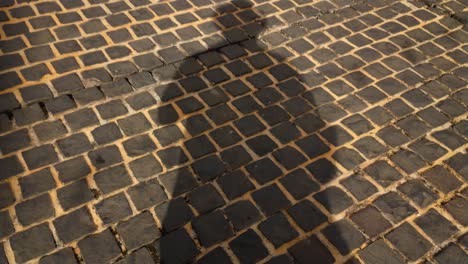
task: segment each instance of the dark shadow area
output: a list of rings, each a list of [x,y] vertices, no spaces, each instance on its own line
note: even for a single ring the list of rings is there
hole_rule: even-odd
[[[155,132],[155,137],[166,147],[156,152],[169,172],[160,175],[159,180],[171,197],[168,202],[156,207],[156,214],[162,222],[163,236],[154,244],[161,263],[188,263],[204,255],[197,263],[231,263],[228,255],[233,253],[242,263],[255,263],[271,255],[263,240],[267,240],[274,248],[287,247],[289,253],[276,258],[270,263],[332,263],[335,259],[315,235],[317,227],[328,221],[326,214],[311,201],[313,196],[332,214],[343,210],[337,201],[328,202],[328,196],[342,196],[342,190],[330,188],[317,194],[321,185],[329,182],[341,173],[328,158],[320,157],[331,150],[323,138],[338,145],[334,127],[328,128],[319,136],[318,131],[335,118],[334,109],[325,105],[334,98],[324,90],[331,88],[344,93],[348,87],[344,82],[329,82],[327,87],[320,87],[327,80],[323,75],[310,69],[315,65],[305,55],[313,46],[300,40],[293,42],[287,49],[284,43],[305,35],[307,31],[297,23],[278,31],[284,24],[276,17],[264,18],[252,11],[250,1],[233,1],[231,3],[219,5],[212,23],[206,23],[203,28],[208,32],[217,30],[218,25],[223,26],[219,34],[212,35],[204,41],[211,44],[209,50],[176,64],[176,68],[165,67],[159,71],[159,77],[173,80],[155,90],[163,102],[156,112],[160,127]],[[340,240],[340,231],[343,226],[326,227],[327,237],[332,237],[343,256],[349,252],[346,242]],[[198,242],[194,241],[183,227],[189,222]],[[314,233],[298,239],[300,231]],[[229,248],[232,253],[227,253],[223,247]],[[328,117],[322,118],[321,112]]]

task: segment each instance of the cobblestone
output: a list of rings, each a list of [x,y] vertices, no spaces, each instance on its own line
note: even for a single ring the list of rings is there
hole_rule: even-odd
[[[466,261],[466,205],[467,155],[466,112],[467,60],[466,1],[386,0],[371,1],[313,0],[164,1],[130,0],[112,1],[90,0],[56,0],[32,2],[6,0],[0,3],[0,227],[0,263],[241,263],[433,263],[462,263]]]

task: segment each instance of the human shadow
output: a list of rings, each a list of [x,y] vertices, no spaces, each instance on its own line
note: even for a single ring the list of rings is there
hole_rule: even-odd
[[[249,1],[234,1],[217,6],[213,19],[198,28],[210,36],[202,39],[208,49],[172,66],[166,66],[153,72],[164,84],[155,89],[162,102],[156,112],[156,121],[159,125],[154,134],[163,147],[156,153],[167,170],[158,177],[170,199],[154,209],[161,223],[164,235],[154,244],[160,263],[231,263],[229,256],[233,255],[242,263],[255,263],[277,253],[271,249],[287,248],[288,253],[274,258],[271,263],[312,263],[331,263],[336,260],[315,234],[327,224],[329,216],[344,210],[334,202],[328,203],[328,197],[342,194],[331,187],[324,192],[324,186],[342,173],[330,159],[332,147],[340,144],[340,139],[335,136],[336,127],[327,125],[341,116],[332,103],[334,98],[329,91],[331,86],[336,93],[345,92],[348,88],[344,82],[335,81],[312,69],[317,66],[306,56],[315,45],[305,39],[309,26],[299,22],[286,25],[274,16],[262,17]],[[326,228],[343,256],[350,251],[345,242],[340,242],[340,228]]]

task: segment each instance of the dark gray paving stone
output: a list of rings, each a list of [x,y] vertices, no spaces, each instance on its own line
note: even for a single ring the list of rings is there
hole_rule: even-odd
[[[410,260],[415,260],[419,258],[425,254],[430,249],[432,245],[408,223],[405,223],[386,235],[386,238],[400,251]]]
[[[156,207],[155,211],[157,218],[161,221],[163,229],[168,232],[170,232],[176,229],[190,221],[194,216],[193,212],[183,198],[176,198],[171,200]]]
[[[122,165],[117,165],[119,166],[112,167],[99,172],[94,175],[94,180],[100,191],[104,193],[104,194],[115,191],[119,189],[123,188],[131,184],[132,181],[128,173],[126,168]]]
[[[24,262],[40,256],[45,254],[51,251],[56,247],[54,239],[52,233],[47,225],[48,224],[41,224],[25,230],[14,235],[10,239],[11,246],[13,250],[16,260],[20,262]]]
[[[386,261],[389,263],[396,264],[400,264],[405,263],[402,257],[395,252],[381,239],[379,239],[368,246],[361,251],[358,255],[367,263],[376,263],[374,264],[381,263],[382,261]]]
[[[258,234],[253,231],[252,229],[248,229],[247,231],[243,233],[239,236],[232,240],[229,244],[231,249],[241,262],[252,263],[261,260],[267,256],[268,256],[268,252],[267,248],[263,244],[263,243]]]
[[[444,241],[450,237],[458,231],[458,228],[449,222],[446,218],[441,215],[435,210],[431,209],[426,213],[415,220],[416,225],[420,227],[435,243],[440,243]]]
[[[51,198],[49,194],[44,194],[25,201],[23,201],[15,206],[15,210],[19,221],[22,225],[27,226],[33,223],[53,217],[55,214],[55,210],[53,206]]]
[[[154,243],[154,246],[162,262],[173,263],[184,263],[191,262],[195,256],[199,254],[199,250],[197,249],[196,245],[192,239],[184,229],[180,229],[170,233]]]
[[[90,213],[86,207],[82,207],[78,209],[60,217],[54,220],[53,223],[59,237],[63,242],[67,243],[78,239],[95,231],[98,228],[94,222]]]
[[[164,191],[156,179],[151,179],[153,180],[144,181],[136,185],[129,188],[128,193],[133,203],[137,209],[142,210],[151,206],[155,206],[159,204],[167,199],[167,197]]]
[[[101,263],[110,261],[117,258],[121,253],[120,249],[113,235],[109,229],[107,229],[99,233],[91,235],[82,240],[77,244],[85,261],[92,263]]]
[[[74,264],[78,263],[78,261],[72,248],[64,248],[54,253],[41,258],[39,261],[40,264],[54,264],[58,263],[69,264]]]
[[[44,145],[37,147],[31,149],[22,153],[23,157],[25,160],[27,165],[30,169],[34,169],[54,163],[58,161],[58,157],[56,152],[54,148],[51,144],[47,144],[49,145]]]
[[[310,259],[315,259],[321,263],[334,263],[335,259],[329,251],[316,236],[312,236],[297,243],[288,249],[288,251],[298,263],[303,264],[309,263]]]
[[[16,200],[15,196],[11,187],[10,183],[6,182],[1,184],[0,185],[0,190],[2,191],[0,194],[0,198],[2,198],[1,202],[0,203],[0,208],[5,208],[8,206],[12,205]]]
[[[192,223],[192,225],[201,243],[204,247],[208,247],[215,244],[223,241],[234,235],[234,233],[229,223],[224,216],[221,211],[217,210],[216,211],[201,216],[195,219]]]
[[[15,232],[15,228],[13,225],[13,223],[10,215],[8,211],[6,210],[1,212],[0,213],[0,237],[4,238],[14,233]],[[1,257],[0,259],[1,261]]]
[[[132,214],[132,211],[126,197],[122,192],[113,196],[106,198],[100,202],[95,205],[98,214],[102,221],[106,224],[114,223]]]
[[[241,230],[252,225],[256,222],[261,219],[261,214],[259,210],[249,201],[245,200],[241,200],[226,207],[224,211],[230,222],[232,223],[235,230]]]
[[[341,220],[326,227],[322,232],[327,239],[335,246],[342,255],[346,255],[347,254],[356,248],[360,247],[365,241],[365,237],[361,234],[359,230],[354,227],[348,220]]]
[[[360,227],[368,236],[373,237],[383,232],[392,226],[390,222],[373,206],[368,206],[359,211],[358,211],[349,218]]]
[[[296,238],[299,234],[292,226],[287,219],[282,213],[278,213],[273,215],[264,221],[259,224],[259,229],[273,245],[277,248],[286,243]]]
[[[146,244],[148,244],[157,239],[161,236],[161,234],[157,227],[155,222],[152,216],[149,212],[144,212],[136,216],[135,216],[124,222],[119,223],[117,226],[117,232],[122,238],[126,247],[130,249],[135,249]]]
[[[70,184],[63,187],[57,190],[57,195],[59,202],[61,206],[64,210],[68,210],[91,201],[94,197],[85,179],[83,179]]]

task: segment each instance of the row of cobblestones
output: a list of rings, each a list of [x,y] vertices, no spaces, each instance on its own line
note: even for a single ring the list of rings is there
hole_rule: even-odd
[[[467,263],[467,120],[467,32],[461,15],[449,15],[467,7],[466,1],[446,1],[435,5],[420,1],[211,1],[205,0],[154,2],[143,0],[113,1],[65,0],[24,3],[3,2],[1,42],[0,151],[0,256],[0,263],[258,263],[425,263]],[[69,53],[60,51],[60,45],[80,48]]]

